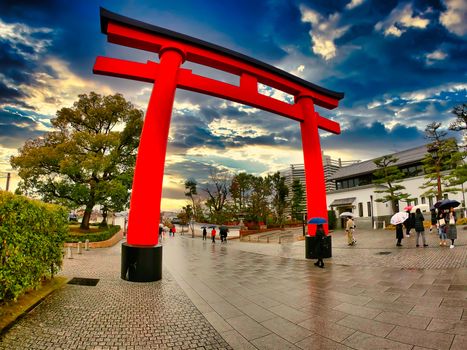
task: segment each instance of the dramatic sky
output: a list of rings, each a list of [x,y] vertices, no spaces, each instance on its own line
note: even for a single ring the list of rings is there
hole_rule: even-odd
[[[11,171],[9,159],[25,141],[51,130],[50,120],[58,109],[72,105],[78,94],[94,91],[104,94],[119,92],[141,109],[145,110],[151,89],[149,84],[93,75],[92,68],[96,56],[101,55],[144,62],[149,59],[157,61],[155,55],[106,43],[106,36],[100,33],[99,6],[120,14],[186,34],[229,48],[268,63],[316,84],[346,94],[337,109],[330,111],[318,107],[320,114],[341,123],[342,135],[321,134],[321,144],[325,153],[344,160],[367,159],[425,144],[424,129],[429,122],[440,121],[446,128],[455,117],[450,112],[454,106],[467,101],[467,2],[463,0],[378,1],[374,0],[238,0],[195,1],[185,0],[155,1],[41,1],[1,0],[0,5],[0,188],[4,188],[5,181],[2,172]],[[176,209],[185,204],[183,181],[191,176],[202,182],[213,168],[263,175],[303,161],[300,130],[297,122],[255,109],[215,98],[178,90],[172,119],[165,171],[162,210]],[[200,66],[187,65],[200,74],[219,75]],[[264,94],[278,94],[264,86]]]

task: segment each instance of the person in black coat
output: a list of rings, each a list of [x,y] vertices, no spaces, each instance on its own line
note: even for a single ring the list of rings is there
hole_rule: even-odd
[[[417,234],[416,241],[416,247],[419,247],[419,243],[420,235],[422,238],[424,248],[425,247],[429,246],[426,242],[425,234],[424,229],[424,217],[419,208],[418,207],[415,214],[414,227]]]
[[[324,254],[324,240],[325,234],[324,229],[322,224],[318,224],[317,226],[315,238],[316,240],[316,254],[318,261],[314,264],[320,268],[324,268],[323,256]]]
[[[396,246],[402,246],[401,241],[402,240],[404,235],[403,232],[403,225],[401,224],[397,224],[396,227],[396,234],[397,242]]]
[[[207,236],[207,232],[206,227],[203,227],[202,235],[202,239],[205,240],[206,240]]]
[[[414,228],[415,215],[414,213],[410,213],[410,211],[407,211],[407,212],[409,215],[408,219],[404,222],[404,226],[406,227],[406,237],[410,237],[410,231],[413,227]]]

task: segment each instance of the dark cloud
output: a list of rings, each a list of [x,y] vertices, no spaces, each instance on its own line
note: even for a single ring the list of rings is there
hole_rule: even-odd
[[[355,121],[350,128],[343,130],[341,135],[332,135],[321,139],[322,149],[329,150],[348,151],[353,149],[357,153],[363,153],[370,154],[376,152],[382,154],[391,153],[418,146],[426,143],[424,136],[424,132],[413,126],[406,126],[398,124],[391,129],[386,128],[385,125],[379,122],[374,122],[370,125],[366,125],[361,122]]]
[[[31,116],[25,113],[15,109],[0,109],[0,147],[13,148],[18,148],[22,146],[26,140],[38,137],[45,133],[39,129],[42,125]]]

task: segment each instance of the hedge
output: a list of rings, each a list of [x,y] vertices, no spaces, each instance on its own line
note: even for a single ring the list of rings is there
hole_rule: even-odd
[[[80,241],[83,242],[87,239],[91,242],[105,241],[105,240],[109,239],[115,235],[120,229],[120,225],[115,225],[113,226],[109,226],[107,230],[99,232],[93,233],[85,233],[77,235],[73,234],[70,233],[66,238],[66,242],[71,243],[76,243]]]
[[[20,295],[33,288],[38,287],[42,279],[53,276],[61,267],[63,255],[63,246],[68,229],[68,213],[64,207],[48,204],[0,190],[0,301],[16,299]]]

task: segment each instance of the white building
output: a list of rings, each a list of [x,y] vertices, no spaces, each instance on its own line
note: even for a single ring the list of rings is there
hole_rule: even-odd
[[[337,218],[343,211],[351,211],[355,216],[355,220],[358,227],[374,227],[375,222],[378,226],[382,226],[382,220],[388,225],[389,217],[393,214],[390,202],[382,203],[375,200],[384,196],[384,193],[375,193],[375,189],[383,189],[384,187],[380,185],[372,184],[372,174],[377,168],[374,162],[375,158],[338,169],[331,178],[336,182],[336,190],[327,192],[327,198],[328,210],[335,210]],[[411,203],[403,202],[398,203],[401,209],[410,204],[427,204],[431,207],[436,202],[436,198],[432,197],[425,197],[421,194],[426,191],[419,187],[427,180],[424,176],[423,171],[422,160],[425,156],[427,152],[426,145],[392,154],[399,160],[395,164],[408,175],[400,184],[406,188],[402,191],[409,194],[411,198],[416,198]],[[449,198],[457,200],[464,204],[464,192],[459,192],[456,194],[449,193]],[[429,215],[425,215],[425,219],[429,219]],[[447,199],[447,193],[443,196]]]

